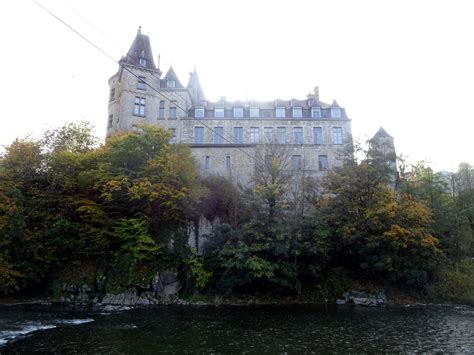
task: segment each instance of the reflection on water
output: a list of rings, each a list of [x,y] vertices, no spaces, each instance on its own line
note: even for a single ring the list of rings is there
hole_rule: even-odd
[[[474,308],[460,306],[429,306],[374,308],[307,306],[254,306],[250,307],[160,307],[109,315],[89,313],[63,313],[26,311],[0,310],[0,318],[13,322],[20,322],[37,317],[42,317],[44,325],[55,325],[51,329],[35,332],[2,348],[2,353],[38,351],[59,352],[112,352],[116,353],[145,352],[218,352],[222,353],[235,352],[265,353],[300,352],[454,352],[474,353]],[[83,324],[74,324],[74,320],[88,320]]]

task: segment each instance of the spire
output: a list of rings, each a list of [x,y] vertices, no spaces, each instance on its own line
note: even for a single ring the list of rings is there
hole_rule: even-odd
[[[205,100],[205,96],[203,90],[201,86],[197,72],[196,67],[195,66],[193,71],[190,75],[188,83],[187,88],[191,90],[191,94],[194,104]]]
[[[121,59],[121,63],[124,63],[145,68],[156,71],[160,71],[155,65],[152,52],[149,36],[142,34],[141,29],[139,25],[136,36],[132,44],[125,57]]]

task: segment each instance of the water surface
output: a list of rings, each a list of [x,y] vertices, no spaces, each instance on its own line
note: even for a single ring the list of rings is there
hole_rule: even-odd
[[[474,353],[474,308],[463,306],[429,306],[377,308],[305,306],[187,307],[164,307],[136,310],[115,314],[105,314],[48,309],[39,311],[34,308],[0,308],[0,325],[5,332],[9,324],[15,324],[19,327],[26,322],[34,322],[38,326],[51,326],[21,336],[0,349],[1,353],[38,351],[42,352],[117,353],[185,353],[189,352],[222,353],[236,352],[240,353],[363,352],[437,352]]]

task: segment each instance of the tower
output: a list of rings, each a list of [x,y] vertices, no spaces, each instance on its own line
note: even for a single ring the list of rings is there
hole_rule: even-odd
[[[386,169],[387,174],[389,178],[389,185],[392,189],[396,189],[396,183],[398,178],[398,174],[396,162],[396,153],[394,141],[394,138],[387,133],[381,126],[376,133],[369,141],[369,157],[370,161],[374,164],[379,164],[381,167]]]
[[[187,109],[191,102],[190,91],[181,84],[174,70],[170,68],[163,79],[161,69],[156,66],[151,47],[149,36],[142,34],[140,26],[127,54],[119,60],[119,70],[109,80],[110,93],[109,97],[107,137],[116,132],[135,130],[138,124],[156,125],[173,132],[174,137],[179,134],[179,127],[178,120],[187,116]]]

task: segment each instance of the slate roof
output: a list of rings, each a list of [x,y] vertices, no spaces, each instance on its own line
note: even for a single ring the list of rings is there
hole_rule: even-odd
[[[159,71],[159,68],[156,67],[153,57],[149,36],[145,35],[141,33],[141,27],[138,28],[137,34],[132,44],[125,57],[122,57],[121,62],[129,64],[136,66],[141,66],[154,71]],[[146,61],[146,65],[140,65],[140,58],[144,58]]]
[[[166,74],[162,80],[163,85],[162,86],[166,88],[166,82],[172,80],[176,81],[175,82],[175,88],[184,88],[184,87],[179,80],[172,66],[171,66]]]

